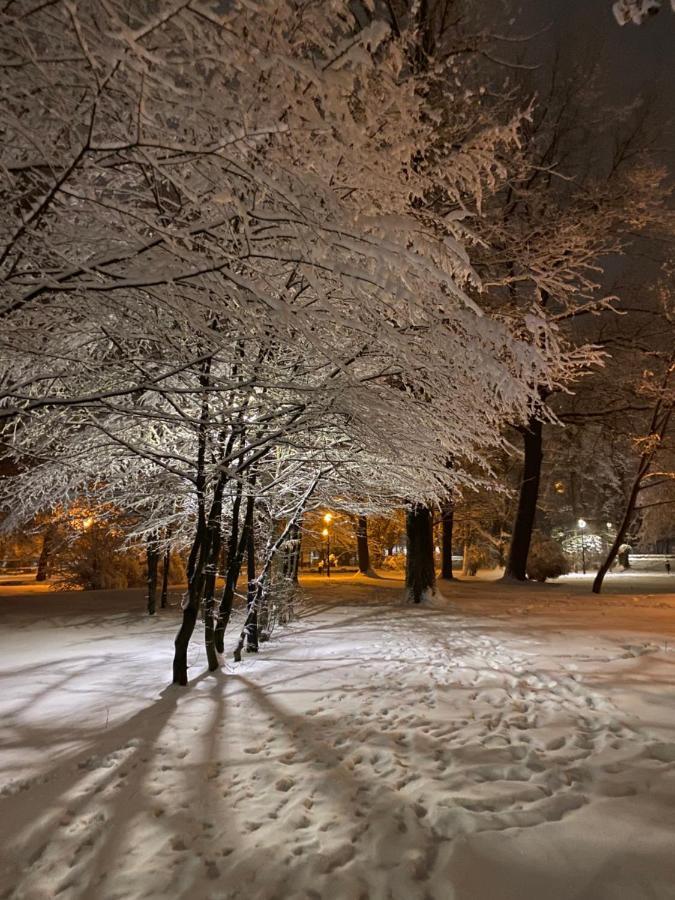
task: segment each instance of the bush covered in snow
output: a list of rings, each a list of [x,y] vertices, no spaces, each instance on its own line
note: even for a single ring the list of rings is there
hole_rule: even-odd
[[[465,550],[464,559],[464,574],[475,576],[480,568],[489,568],[492,564],[488,551],[483,547],[476,545],[472,545]]]
[[[86,590],[123,589],[130,587],[139,587],[145,584],[145,567],[139,555],[123,547],[123,535],[97,522],[78,536],[76,540],[68,544],[62,553],[56,558],[57,580],[57,587],[64,589]]]
[[[527,576],[532,580],[543,582],[548,578],[555,578],[569,572],[570,568],[568,559],[559,543],[551,539],[536,534],[533,538],[528,557],[527,566]]]
[[[392,554],[383,557],[381,565],[382,569],[401,571],[405,569],[406,563],[406,555],[402,553],[398,553]]]

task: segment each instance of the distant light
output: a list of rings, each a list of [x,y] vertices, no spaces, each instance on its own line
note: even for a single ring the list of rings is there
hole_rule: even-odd
[[[326,524],[329,525],[333,518],[332,514],[328,512],[324,515],[323,519]]]
[[[329,533],[329,532],[328,528],[324,528],[322,532],[322,534],[324,537],[328,537]]]
[[[562,481],[558,481],[554,483],[554,488],[555,492],[559,494],[563,494],[565,491],[565,486],[563,482]]]
[[[607,522],[606,525],[606,526],[608,529],[612,529],[614,527],[611,522]]]
[[[577,523],[579,528],[583,529],[587,527],[587,522],[582,518],[580,518]]]
[[[88,517],[83,520],[82,525],[83,529],[88,530],[94,524],[94,520],[92,517]]]

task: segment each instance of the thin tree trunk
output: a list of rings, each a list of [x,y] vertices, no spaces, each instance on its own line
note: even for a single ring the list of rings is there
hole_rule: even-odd
[[[43,542],[37,568],[36,579],[37,583],[46,581],[49,574],[49,570],[51,561],[51,556],[54,544],[55,536],[55,529],[53,525],[48,525],[44,533]]]
[[[146,553],[147,567],[147,610],[149,615],[155,615],[156,611],[156,600],[159,562],[160,556],[158,547],[156,537],[151,535],[147,541]]]
[[[220,555],[221,541],[220,526],[217,533],[210,539],[209,543],[203,599],[205,615],[205,646],[209,671],[215,671],[219,666],[219,662],[215,639],[215,634],[219,616],[216,610],[215,590],[216,586],[217,564]]]
[[[435,593],[435,579],[433,529],[433,516],[429,507],[421,504],[415,504],[408,509],[406,517],[407,546],[406,567],[406,591],[408,600],[416,604],[420,603],[429,598]]]
[[[301,521],[298,521],[295,525],[293,531],[293,547],[291,557],[291,563],[290,578],[297,586],[298,582],[298,577],[300,560],[302,536],[302,528]]]
[[[522,432],[524,444],[524,464],[516,517],[504,577],[525,582],[527,562],[536,514],[543,456],[543,426],[541,421],[533,418]]]
[[[367,516],[363,515],[358,516],[356,533],[357,549],[358,567],[361,574],[372,576],[373,572],[371,568],[369,551],[369,547],[367,525]]]
[[[165,609],[168,604],[168,587],[169,579],[170,559],[171,551],[170,546],[167,545],[164,556],[163,566],[162,583],[160,602],[160,608]]]
[[[275,541],[269,540],[261,572],[255,579],[254,590],[251,590],[251,574],[255,575],[255,562],[251,563],[254,558],[253,551],[249,555],[249,569],[248,614],[237,645],[233,654],[235,662],[241,661],[241,652],[248,639],[250,625],[255,625],[256,649],[258,636],[257,621],[258,611],[269,587],[270,571],[277,553],[286,542],[293,527],[298,524],[308,501],[324,472],[319,472],[315,477],[305,493],[297,509]],[[253,536],[251,531],[251,541]]]
[[[257,595],[255,551],[255,540],[254,531],[251,527],[248,532],[247,549],[247,614],[246,637],[246,652],[258,652],[258,613],[256,600]]]
[[[596,594],[601,592],[603,581],[605,576],[611,567],[618,553],[620,547],[623,543],[631,522],[635,509],[643,475],[638,475],[634,481],[622,519],[611,547],[605,560],[600,567],[594,579],[592,590]]]
[[[203,584],[203,552],[206,528],[205,523],[202,519],[198,524],[188,563],[188,589],[183,601],[183,611],[182,622],[174,643],[175,648],[173,666],[173,683],[181,685],[187,685],[187,653],[189,644],[198,616]]]
[[[228,563],[225,578],[225,582],[219,608],[215,634],[215,645],[218,653],[224,653],[224,635],[231,613],[235,591],[248,541],[248,535],[252,528],[255,499],[253,495],[248,495],[245,514],[241,535],[239,535],[239,521],[241,501],[241,481],[234,501],[232,520],[232,527],[228,549]]]
[[[442,536],[441,559],[441,578],[448,580],[454,579],[452,568],[452,547],[453,529],[454,507],[452,501],[447,501],[442,510]]]
[[[182,604],[183,612],[181,625],[174,642],[173,677],[173,684],[187,685],[187,656],[189,644],[197,620],[202,593],[203,581],[203,554],[207,528],[205,503],[206,475],[205,468],[209,403],[208,394],[202,399],[198,438],[196,468],[197,525],[187,567],[188,588]],[[200,376],[200,382],[203,388],[208,388],[211,362],[210,358],[203,363]]]
[[[646,443],[647,448],[641,455],[636,474],[629,495],[624,514],[613,543],[604,562],[599,569],[594,581],[592,589],[594,593],[600,593],[604,578],[611,566],[626,535],[636,508],[638,496],[641,489],[643,480],[650,470],[654,458],[662,444],[663,439],[667,431],[672,414],[672,400],[665,399],[665,393],[669,379],[673,372],[673,364],[675,360],[675,351],[673,351],[666,367],[661,386],[663,393],[656,402],[654,407],[649,428],[649,439]]]

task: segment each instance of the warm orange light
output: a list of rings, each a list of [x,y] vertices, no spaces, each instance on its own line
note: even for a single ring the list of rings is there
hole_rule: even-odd
[[[329,533],[329,530],[326,528],[324,528],[322,532],[322,534],[324,537],[328,537]]]
[[[333,517],[331,513],[326,513],[323,518],[324,521],[328,526],[332,520]]]
[[[94,524],[94,520],[92,517],[88,517],[83,520],[82,525],[83,529],[88,530]]]

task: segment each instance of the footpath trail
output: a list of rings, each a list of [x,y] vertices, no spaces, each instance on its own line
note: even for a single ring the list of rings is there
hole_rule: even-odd
[[[302,616],[254,656],[215,675],[204,674],[204,652],[197,641],[192,647],[189,689],[166,687],[176,609],[148,622],[137,593],[107,596],[46,595],[0,600],[0,719],[2,723],[0,809],[0,896],[14,900],[164,898],[334,900],[672,900],[675,893],[675,597],[667,594],[596,599],[571,591],[474,584],[443,588],[447,598],[428,609],[403,606],[400,581],[307,578]]]

